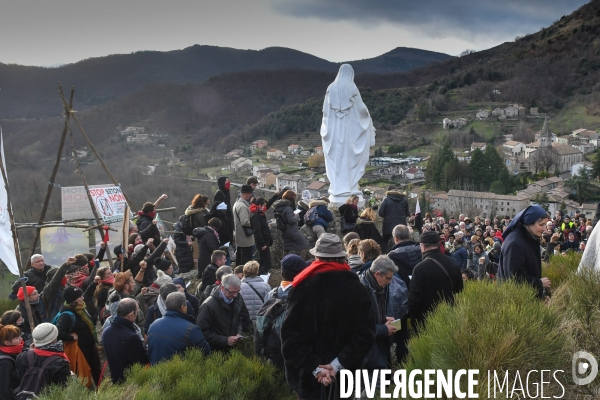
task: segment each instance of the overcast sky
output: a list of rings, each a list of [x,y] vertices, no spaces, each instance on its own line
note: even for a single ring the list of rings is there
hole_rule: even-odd
[[[413,47],[457,55],[465,49],[485,49],[548,26],[563,15],[569,14],[588,1],[580,0],[247,0],[0,0],[0,62],[47,66],[75,62],[86,58],[146,50],[177,50],[196,44],[221,46],[242,49],[260,49],[273,46],[289,47],[332,61],[348,61],[374,57],[398,47]]]

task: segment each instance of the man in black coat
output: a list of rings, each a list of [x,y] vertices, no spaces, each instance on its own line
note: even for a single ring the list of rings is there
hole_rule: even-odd
[[[199,250],[198,263],[198,270],[197,277],[201,278],[206,267],[210,264],[212,255],[214,251],[219,249],[221,245],[219,240],[218,231],[221,226],[221,221],[217,218],[212,218],[208,221],[208,225],[205,227],[194,228],[193,234],[196,238]]]
[[[216,276],[216,272],[221,266],[225,265],[227,259],[225,251],[219,250],[214,250],[211,256],[211,260],[210,264],[206,267],[202,275],[202,279],[200,289],[199,287],[199,292],[203,292],[207,287],[214,284],[217,280]]]
[[[413,328],[417,329],[423,323],[428,312],[432,311],[440,301],[444,300],[453,303],[455,294],[463,290],[463,281],[460,267],[457,261],[450,257],[443,255],[439,248],[439,235],[432,231],[427,231],[421,235],[420,239],[423,256],[423,261],[416,265],[413,271],[408,298],[409,315],[412,320]]]
[[[217,182],[218,186],[218,190],[214,193],[213,204],[221,203],[222,202],[227,205],[226,214],[229,221],[233,221],[233,216],[231,200],[230,187],[231,183],[228,177],[223,176],[218,178]]]
[[[144,365],[149,363],[149,358],[142,341],[136,332],[134,325],[139,308],[138,302],[130,298],[125,298],[118,303],[117,310],[117,315],[112,320],[110,326],[106,328],[102,334],[102,341],[111,374],[111,379],[114,384],[120,383],[124,381],[124,371],[128,368],[136,364],[140,364]]]
[[[321,384],[329,385],[339,370],[343,368],[351,370],[360,369],[367,354],[373,345],[375,338],[375,318],[372,312],[369,294],[356,275],[351,271],[345,259],[346,255],[341,241],[337,235],[326,233],[321,235],[311,252],[317,259],[294,278],[288,297],[287,314],[281,329],[282,351],[285,362],[286,380],[299,398],[308,399],[321,398]]]
[[[240,343],[242,339],[252,331],[252,323],[247,309],[243,299],[240,295],[241,287],[241,281],[235,274],[229,274],[224,276],[220,286],[215,287],[209,297],[202,303],[197,320],[197,324],[203,333],[212,350],[217,351],[228,351]]]
[[[395,226],[393,230],[393,239],[395,244],[389,251],[387,255],[394,263],[398,268],[397,274],[404,282],[409,289],[414,267],[423,260],[420,245],[412,240],[409,228],[405,225],[400,224]],[[393,335],[396,342],[396,356],[398,361],[402,362],[408,354],[407,343],[409,339],[408,322],[408,315],[401,319],[401,329]]]
[[[395,264],[398,268],[397,274],[405,283],[408,288],[410,287],[410,275],[411,277],[414,267],[423,260],[420,245],[412,240],[409,228],[405,225],[400,224],[395,226],[393,230],[393,237],[395,245],[390,249],[387,255]]]
[[[50,265],[46,265],[42,254],[36,254],[31,257],[31,268],[24,273],[24,276],[27,277],[26,285],[35,287],[39,294],[42,292],[46,283],[47,273],[52,267]],[[17,292],[22,286],[20,280],[16,280],[12,287],[12,291],[8,297],[13,300],[17,299]]]
[[[406,225],[409,212],[408,202],[405,193],[395,190],[391,186],[386,193],[386,197],[379,208],[378,212],[379,216],[383,218],[382,237],[382,252],[387,252],[388,243],[392,235],[393,228],[399,224]]]

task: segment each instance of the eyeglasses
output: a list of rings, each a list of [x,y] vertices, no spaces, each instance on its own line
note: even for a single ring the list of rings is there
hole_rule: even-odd
[[[232,292],[225,287],[224,285],[223,288],[229,295],[230,295],[234,297],[238,295],[240,292],[241,291]]]
[[[384,277],[387,280],[385,281],[390,281],[392,280],[394,275],[393,273],[390,275],[389,276],[384,274],[381,272],[379,272],[380,276]]]

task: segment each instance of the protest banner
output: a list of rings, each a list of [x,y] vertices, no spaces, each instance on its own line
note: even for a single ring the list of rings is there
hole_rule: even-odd
[[[107,225],[123,221],[124,212],[127,205],[125,196],[124,196],[120,187],[114,186],[106,186],[108,187],[90,188],[90,191],[89,191],[99,215]]]

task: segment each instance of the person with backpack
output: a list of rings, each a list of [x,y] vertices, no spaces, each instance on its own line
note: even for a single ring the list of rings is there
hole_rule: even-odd
[[[258,312],[264,303],[265,299],[271,288],[261,277],[257,276],[260,266],[258,262],[254,261],[250,261],[244,265],[243,270],[244,277],[241,281],[241,293],[252,321],[255,321]]]
[[[76,343],[77,348],[83,355],[90,369],[94,384],[98,385],[101,372],[100,360],[98,352],[98,342],[96,329],[89,314],[87,312],[85,303],[83,297],[83,292],[77,287],[70,286],[65,289],[64,294],[65,303],[53,321],[58,329],[58,338],[64,342]],[[72,365],[77,365],[77,371],[74,371],[81,377],[89,377],[87,372],[72,355],[69,359]],[[66,351],[71,354],[77,354],[76,348],[73,352]]]
[[[193,254],[197,248],[197,243],[190,238],[192,237],[183,232],[182,222],[177,222],[173,225],[174,233],[173,239],[176,246],[175,251],[175,257],[176,257],[179,269],[179,273],[186,273],[191,271],[192,269],[197,268],[198,256]]]
[[[281,200],[277,201],[273,204],[278,229],[282,231],[281,238],[282,236],[284,255],[292,253],[300,255],[300,257],[305,258],[309,245],[309,243],[305,236],[301,233],[298,227],[298,218],[299,210],[294,211],[294,202],[297,194],[291,190],[287,190],[283,195]]]
[[[260,263],[259,275],[264,275],[268,273],[272,266],[270,248],[273,244],[272,235],[265,214],[266,210],[265,199],[261,197],[257,198],[253,198],[250,207],[250,217],[252,226],[254,233],[256,247],[259,253]]]
[[[197,276],[199,280],[202,276],[204,271],[211,261],[211,257],[214,251],[219,249],[221,246],[218,231],[221,226],[221,221],[217,218],[211,218],[208,222],[207,226],[194,229],[193,234],[198,245],[199,250],[198,263],[198,269]]]
[[[304,218],[305,224],[309,224],[312,228],[315,239],[319,239],[320,235],[326,232],[328,228],[328,222],[333,221],[333,215],[327,206],[330,200],[323,196],[321,199],[312,200],[309,204],[309,209]],[[312,215],[316,214],[316,216]]]
[[[265,303],[258,312],[255,322],[255,330],[254,334],[256,355],[267,360],[276,366],[280,371],[284,371],[284,361],[281,349],[281,326],[286,315],[287,297],[292,287],[292,282],[296,276],[306,268],[309,264],[297,255],[291,254],[284,257],[281,261],[281,271],[283,280],[280,285],[269,292],[265,299]]]
[[[124,381],[124,373],[126,369],[136,364],[146,365],[150,362],[143,342],[136,333],[135,321],[139,307],[138,303],[134,300],[128,298],[121,301],[117,307],[117,314],[111,324],[102,334],[102,339],[112,381],[115,385]]]
[[[0,324],[0,399],[11,400],[17,399],[12,391],[19,386],[19,381],[16,368],[16,358],[23,350],[24,346],[24,342],[20,335],[20,329],[14,325],[6,325]]]
[[[57,327],[49,323],[42,323],[36,327],[32,333],[33,339],[33,349],[27,349],[17,357],[16,362],[17,374],[20,380],[20,384],[16,391],[17,392],[16,399],[29,399],[32,395],[26,396],[26,392],[38,395],[47,385],[66,385],[71,374],[69,361],[64,352],[62,341],[57,341],[58,331]]]

